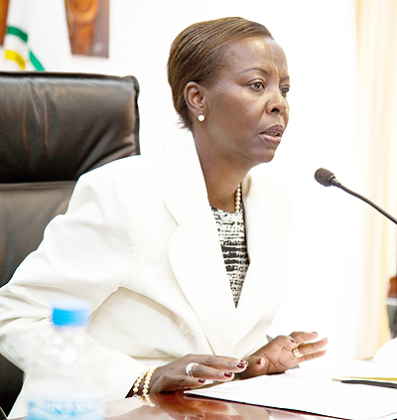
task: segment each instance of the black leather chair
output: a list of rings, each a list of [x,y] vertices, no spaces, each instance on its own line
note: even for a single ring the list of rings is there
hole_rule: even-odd
[[[81,174],[114,160],[131,155],[139,154],[139,116],[137,102],[139,88],[137,80],[133,76],[121,77],[87,74],[52,73],[40,72],[0,72],[0,286],[7,283],[22,260],[39,245],[42,239],[44,228],[55,215],[65,212],[75,183]],[[0,355],[0,406],[8,414],[20,390],[23,372]]]
[[[8,420],[7,419],[7,418],[4,412],[0,406],[0,419]]]

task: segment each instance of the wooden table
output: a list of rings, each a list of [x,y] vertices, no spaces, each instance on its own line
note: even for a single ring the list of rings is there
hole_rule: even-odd
[[[106,419],[117,420],[168,420],[172,419],[179,420],[191,420],[195,419],[216,420],[322,420],[330,419],[330,417],[318,416],[288,411],[271,409],[257,406],[233,403],[185,395],[181,392],[158,394],[150,398],[155,406],[144,405],[136,398],[130,398],[123,400],[111,402],[107,404]]]
[[[106,403],[106,420],[202,420],[315,420],[319,420],[336,419],[329,417],[312,415],[290,411],[273,409],[245,404],[227,402],[218,400],[204,398],[185,395],[181,391],[170,393],[158,394],[150,397],[154,406],[144,405],[140,399],[134,397]],[[21,418],[18,420],[25,420]]]

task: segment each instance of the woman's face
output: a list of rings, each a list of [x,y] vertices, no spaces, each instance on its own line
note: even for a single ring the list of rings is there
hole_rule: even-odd
[[[260,163],[271,161],[273,158],[289,119],[289,107],[286,96],[290,86],[286,57],[280,46],[273,39],[262,37],[254,37],[231,43],[225,47],[225,62],[214,81],[204,88],[205,115],[206,113],[205,128],[206,136],[210,145],[211,152],[233,164],[240,163],[243,167],[250,168]]]

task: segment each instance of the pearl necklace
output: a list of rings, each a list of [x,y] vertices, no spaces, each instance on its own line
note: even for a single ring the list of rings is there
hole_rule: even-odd
[[[241,184],[239,184],[237,190],[236,188],[235,197],[235,213],[239,212],[241,208],[241,194],[242,196],[241,188]]]

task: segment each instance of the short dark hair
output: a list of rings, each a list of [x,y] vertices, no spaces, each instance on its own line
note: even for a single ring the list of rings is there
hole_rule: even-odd
[[[251,37],[266,37],[273,38],[269,30],[261,24],[238,17],[225,18],[202,22],[191,25],[179,34],[172,44],[168,62],[168,79],[172,92],[174,106],[184,127],[191,129],[192,123],[189,117],[188,110],[184,97],[184,90],[187,83],[193,81],[204,85],[209,83],[216,77],[218,68],[223,64],[223,47],[229,43]]]

